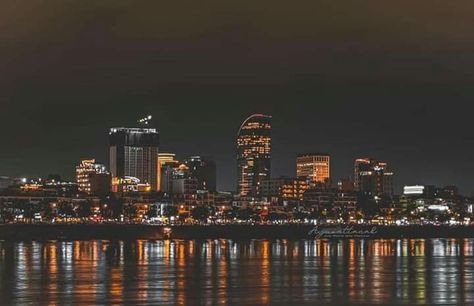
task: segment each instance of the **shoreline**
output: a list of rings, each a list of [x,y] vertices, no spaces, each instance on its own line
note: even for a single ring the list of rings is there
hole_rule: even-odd
[[[474,238],[474,226],[440,226],[428,225],[390,226],[355,225],[343,225],[321,226],[316,227],[312,225],[179,225],[173,226],[134,224],[1,224],[0,229],[0,240],[11,241],[77,240],[137,240],[182,239],[186,240],[219,239],[245,240],[258,239],[401,239],[408,238],[415,239],[444,238]]]

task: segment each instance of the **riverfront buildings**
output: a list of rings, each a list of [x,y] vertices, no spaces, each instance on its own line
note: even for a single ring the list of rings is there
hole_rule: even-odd
[[[260,197],[260,186],[262,181],[270,178],[271,174],[271,116],[260,114],[253,114],[244,121],[240,127],[237,136],[237,184],[238,194],[243,197]]]
[[[113,176],[121,178],[130,177],[139,179],[141,183],[150,185],[151,190],[158,190],[158,184],[157,163],[158,157],[159,135],[155,128],[130,128],[121,127],[110,129],[109,137],[110,151],[110,170]]]
[[[109,135],[110,145],[110,175],[105,166],[92,159],[84,159],[76,167],[76,182],[64,182],[56,175],[51,175],[44,179],[16,179],[0,177],[0,221],[16,222],[20,220],[60,220],[72,218],[83,221],[98,222],[111,219],[122,222],[195,222],[205,216],[205,222],[228,223],[239,221],[267,222],[312,222],[316,220],[329,223],[408,224],[423,224],[427,222],[449,222],[453,224],[470,224],[474,218],[474,198],[460,196],[456,186],[447,186],[442,188],[426,185],[405,186],[403,195],[393,195],[393,173],[387,163],[369,158],[356,159],[354,165],[354,177],[335,180],[331,177],[332,160],[330,154],[320,153],[299,154],[296,159],[296,177],[271,177],[271,116],[255,114],[246,119],[240,127],[237,137],[238,194],[218,192],[216,184],[216,164],[211,158],[195,155],[179,160],[174,153],[158,153],[159,135],[155,129],[147,127],[146,119],[143,127],[127,128],[112,128]]]

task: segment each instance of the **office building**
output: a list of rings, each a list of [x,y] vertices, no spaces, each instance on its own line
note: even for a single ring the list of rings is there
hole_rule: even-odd
[[[352,179],[346,178],[342,178],[337,181],[337,187],[338,191],[346,193],[351,193],[355,191],[354,181]]]
[[[183,165],[180,165],[179,161],[174,160],[176,161],[171,161],[163,163],[161,167],[160,182],[160,191],[169,195],[172,194],[173,188],[173,180],[180,171],[179,168]]]
[[[378,161],[368,158],[363,158],[361,159],[356,159],[354,167],[354,171],[355,187],[356,191],[360,192],[366,195],[380,198],[384,196],[393,197],[393,177],[394,173],[388,167],[387,163]]]
[[[110,129],[109,137],[110,147],[110,170],[113,176],[121,178],[132,177],[139,179],[142,184],[149,184],[152,190],[157,190],[158,185],[157,166],[159,139],[159,135],[155,128],[130,128],[120,127]]]
[[[96,163],[95,159],[84,159],[76,168],[76,179],[79,191],[85,193],[89,195],[105,195],[111,192],[111,178],[110,174],[106,169],[105,165],[98,163]]]
[[[197,197],[198,183],[197,179],[193,178],[186,177],[176,178],[178,177],[174,178],[173,177],[172,186],[173,203],[178,204],[183,204],[187,206],[186,209],[189,210],[191,205],[197,205]]]
[[[175,165],[179,162],[175,159],[176,157],[177,156],[173,153],[158,153],[157,158],[157,191],[163,191],[163,189],[167,189],[168,187],[164,184],[168,184],[166,175],[165,176],[163,172],[165,169],[165,165],[166,165],[170,164]]]
[[[310,183],[317,184],[326,184],[330,183],[331,177],[331,172],[330,155],[323,153],[309,153],[307,154],[302,154],[298,155],[296,162],[296,172],[297,178],[306,180]]]
[[[271,116],[260,114],[253,114],[246,119],[242,124],[239,129],[237,137],[237,187],[239,195],[243,197],[260,197],[260,185],[262,181],[271,177]]]
[[[138,178],[134,177],[124,176],[126,177],[114,177],[112,180],[112,192],[117,193],[125,194],[132,193],[147,193],[151,191],[151,185],[148,183],[142,183]]]
[[[261,182],[261,196],[269,201],[273,203],[296,202],[302,201],[304,196],[305,191],[310,187],[306,180],[288,177],[280,177],[278,178],[272,178]]]
[[[197,185],[198,190],[205,190],[211,192],[216,192],[216,166],[215,162],[207,158],[199,156],[192,156],[185,159],[184,162],[188,169],[188,176],[197,180],[198,186]]]

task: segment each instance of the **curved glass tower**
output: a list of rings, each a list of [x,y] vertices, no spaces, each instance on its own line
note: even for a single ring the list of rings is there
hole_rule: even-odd
[[[260,186],[262,181],[270,178],[271,170],[271,116],[260,114],[253,114],[245,120],[238,131],[237,140],[237,161],[238,173],[237,184],[239,194],[244,197],[260,197]]]

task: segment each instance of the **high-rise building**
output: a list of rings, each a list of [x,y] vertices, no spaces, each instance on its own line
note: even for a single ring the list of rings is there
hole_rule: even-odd
[[[316,183],[325,184],[329,183],[331,178],[330,159],[330,155],[323,153],[309,153],[307,154],[302,154],[298,155],[296,162],[296,172],[297,178],[306,180],[310,183]]]
[[[163,183],[164,185],[163,179],[167,179],[164,177],[162,177],[164,168],[165,165],[170,163],[175,164],[179,162],[175,160],[176,155],[173,153],[158,153],[157,158],[157,190],[160,191],[167,188],[164,188]]]
[[[260,197],[260,182],[271,177],[271,116],[260,114],[253,114],[244,121],[240,127],[237,137],[237,172],[238,176],[237,181],[238,193],[244,197]]]
[[[361,183],[360,178],[361,180],[361,174],[360,176],[361,171],[368,171],[369,168],[370,170],[372,160],[368,158],[360,158],[355,160],[354,167],[354,186],[356,191],[360,191],[360,187]]]
[[[389,170],[387,163],[378,161],[368,158],[362,158],[360,159],[356,159],[354,167],[354,177],[355,183],[354,183],[356,191],[358,191],[371,196],[378,197],[386,196],[393,197],[393,172]]]
[[[110,147],[110,170],[113,176],[121,178],[128,177],[134,177],[139,179],[141,183],[149,184],[152,190],[156,190],[158,181],[157,176],[157,160],[159,141],[159,135],[155,128],[130,128],[120,127],[110,129],[109,137]]]
[[[111,178],[110,174],[106,169],[105,165],[98,163],[96,163],[95,159],[84,159],[76,168],[76,179],[78,186],[78,190],[85,193],[89,195],[105,195],[111,192]]]
[[[184,164],[188,167],[189,177],[196,178],[198,183],[197,190],[206,190],[212,192],[216,192],[216,166],[215,162],[207,158],[199,156],[192,156],[184,159]]]

